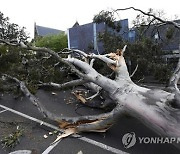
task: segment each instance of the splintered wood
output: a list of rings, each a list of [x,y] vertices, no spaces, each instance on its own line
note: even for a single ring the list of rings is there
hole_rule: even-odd
[[[74,95],[81,103],[86,104],[87,102],[87,101],[82,95],[80,91],[76,91],[71,93],[74,94]]]
[[[76,129],[74,128],[69,128],[65,130],[64,133],[57,137],[55,141],[51,143],[51,145],[54,144],[59,141],[63,138],[64,138],[76,133]]]

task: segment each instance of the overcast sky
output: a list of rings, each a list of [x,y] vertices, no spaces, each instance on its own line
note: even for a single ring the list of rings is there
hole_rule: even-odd
[[[152,8],[156,10],[163,10],[168,18],[174,19],[176,14],[180,18],[179,0],[172,0],[168,1],[164,0],[0,0],[0,11],[7,17],[9,17],[11,22],[16,23],[20,26],[26,27],[28,32],[29,32],[31,37],[33,36],[33,31],[34,21],[37,25],[54,28],[61,30],[66,30],[71,27],[77,20],[80,24],[84,24],[92,22],[94,15],[104,9],[109,9],[114,8],[112,9],[124,8],[133,6],[147,12],[148,8]],[[119,18],[122,19],[129,18],[130,22],[135,18],[137,13],[133,11],[124,11],[119,13]]]

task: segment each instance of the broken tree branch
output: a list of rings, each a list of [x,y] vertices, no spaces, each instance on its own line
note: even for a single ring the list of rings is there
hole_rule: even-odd
[[[59,84],[51,82],[47,83],[41,83],[37,85],[40,87],[51,87],[56,89],[60,89],[64,88],[71,87],[79,85],[81,85],[87,82],[88,81],[86,81],[82,79],[76,79],[78,80],[73,80],[65,83]]]
[[[54,115],[52,114],[48,111],[47,111],[40,101],[32,94],[30,92],[23,81],[21,81],[16,78],[6,74],[3,74],[4,77],[12,80],[19,84],[20,88],[20,89],[27,98],[29,98],[30,101],[36,106],[37,106],[37,107],[41,114],[45,117],[47,117],[52,120],[54,119]]]
[[[133,72],[130,76],[130,78],[132,78],[136,72],[138,68],[138,64],[137,63],[136,67]]]
[[[30,50],[31,51],[35,51],[45,53],[47,53],[53,56],[59,61],[69,66],[72,70],[72,71],[76,73],[80,76],[85,79],[87,79],[87,76],[77,69],[76,68],[75,66],[70,63],[59,56],[58,53],[57,53],[50,49],[43,47],[38,47],[26,45],[22,42],[15,44],[11,43],[8,41],[1,39],[0,38],[0,42],[1,42],[7,45],[13,46],[20,47],[24,49]]]
[[[98,96],[100,92],[101,91],[97,91],[95,94],[85,99],[87,100],[91,100]]]

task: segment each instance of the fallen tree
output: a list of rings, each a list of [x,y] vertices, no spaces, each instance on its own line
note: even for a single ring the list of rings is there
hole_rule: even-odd
[[[80,102],[86,105],[95,107],[104,108],[108,106],[116,106],[109,112],[98,115],[90,116],[67,117],[56,115],[48,111],[44,106],[28,89],[25,83],[17,78],[6,74],[1,75],[5,78],[13,80],[19,84],[21,90],[39,110],[45,117],[57,122],[60,127],[66,130],[71,130],[69,134],[80,132],[87,132],[91,131],[100,132],[104,132],[112,126],[118,118],[120,116],[124,114],[128,114],[138,119],[143,123],[160,135],[170,137],[180,137],[180,93],[177,85],[180,75],[180,68],[179,70],[180,63],[178,63],[177,68],[170,81],[169,92],[162,90],[150,89],[136,85],[131,79],[128,71],[124,57],[124,53],[126,49],[126,46],[121,50],[107,54],[102,55],[88,54],[79,50],[71,50],[67,49],[62,52],[67,56],[62,59],[61,54],[57,53],[50,49],[37,47],[26,45],[22,42],[14,44],[6,40],[0,39],[0,42],[7,45],[16,46],[20,47],[29,51],[34,51],[48,54],[54,57],[60,62],[65,64],[70,67],[72,72],[76,73],[79,79],[62,84],[50,83],[40,83],[39,86],[50,86],[58,88],[58,89],[69,86],[74,86],[84,84],[84,86],[90,89],[94,94],[89,97],[84,96],[81,92],[75,90],[74,94]],[[115,78],[111,79],[102,75],[92,67],[95,60],[103,61],[115,74]],[[101,103],[95,104],[92,100],[99,96],[104,99]]]
[[[65,129],[72,128],[77,132],[86,131],[104,131],[108,129],[115,121],[119,116],[125,113],[137,118],[160,135],[178,137],[180,136],[180,110],[173,106],[180,104],[179,96],[179,92],[174,93],[170,93],[162,90],[153,90],[136,85],[131,79],[129,75],[125,61],[123,56],[126,46],[125,46],[123,50],[117,50],[117,52],[104,55],[87,54],[81,51],[77,50],[71,50],[68,54],[68,58],[62,58],[56,53],[51,50],[44,48],[32,47],[20,44],[19,45],[23,48],[30,50],[39,51],[48,53],[52,55],[60,61],[70,66],[73,71],[76,72],[81,79],[79,82],[75,81],[73,83],[81,83],[83,79],[86,83],[90,83],[96,85],[91,87],[95,88],[94,91],[98,91],[103,89],[113,101],[116,105],[114,109],[108,113],[92,116],[68,117],[61,117],[52,113],[50,113],[36,97],[30,93],[23,81],[20,81],[16,78],[7,75],[3,75],[19,83],[21,91],[36,105],[44,116],[52,120],[57,121],[60,127]],[[88,63],[87,61],[91,61],[92,59],[96,59],[101,60],[107,64],[116,74],[116,76],[114,80],[108,78],[100,74],[92,67],[92,62]],[[77,53],[81,55],[85,61],[71,56],[72,53]],[[3,40],[2,40],[0,41],[10,45],[11,44]]]

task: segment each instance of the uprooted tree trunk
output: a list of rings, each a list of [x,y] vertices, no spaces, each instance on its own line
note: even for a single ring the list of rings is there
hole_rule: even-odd
[[[46,117],[52,120],[57,121],[60,127],[66,129],[73,129],[73,132],[93,131],[100,132],[106,131],[108,129],[114,124],[118,117],[125,113],[130,115],[138,119],[143,123],[160,135],[171,137],[180,137],[180,109],[175,107],[180,104],[180,97],[179,92],[177,87],[176,93],[172,93],[161,90],[153,90],[136,85],[131,79],[128,72],[127,68],[126,63],[123,56],[126,46],[121,50],[119,50],[115,53],[111,53],[103,55],[87,54],[81,51],[77,50],[71,50],[67,52],[68,56],[67,58],[62,58],[56,53],[49,49],[44,48],[32,47],[20,44],[18,45],[28,50],[33,50],[39,52],[43,52],[48,53],[53,56],[58,60],[62,62],[71,67],[71,70],[77,74],[80,78],[80,80],[71,81],[68,85],[72,85],[85,84],[88,88],[89,84],[92,89],[97,92],[91,99],[97,96],[103,89],[112,101],[109,102],[109,104],[114,103],[116,104],[115,108],[110,112],[98,115],[90,116],[68,117],[62,117],[49,112],[43,105],[35,96],[30,93],[23,81],[20,81],[16,78],[8,75],[4,75],[4,76],[13,80],[20,84],[20,88],[23,93],[36,105],[41,113]],[[100,60],[104,62],[115,72],[116,76],[114,80],[108,78],[102,75],[96,71],[93,67],[93,60]],[[58,88],[62,87],[67,84],[59,85],[53,83],[49,83],[48,86],[52,86],[54,85]],[[76,54],[80,55],[82,59],[71,56]],[[7,44],[12,45],[6,41],[0,40],[2,42]],[[176,73],[179,77],[180,73],[179,68]],[[83,97],[85,101],[84,105],[88,99]],[[76,97],[81,96],[76,93]]]

